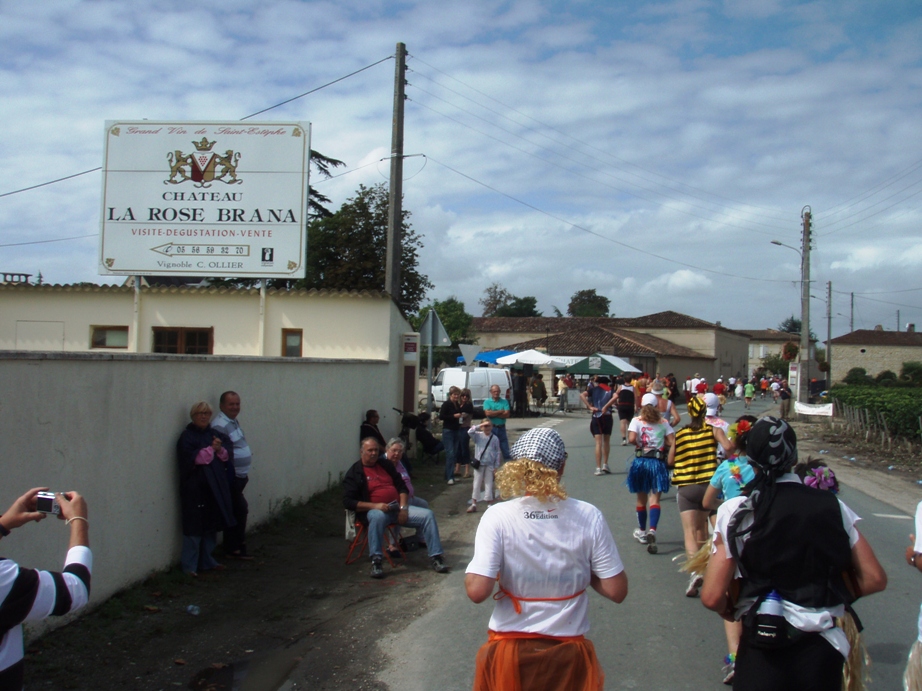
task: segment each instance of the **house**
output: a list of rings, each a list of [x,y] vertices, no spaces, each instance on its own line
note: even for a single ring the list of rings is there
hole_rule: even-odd
[[[864,368],[869,376],[874,376],[887,369],[899,374],[904,362],[915,361],[922,361],[922,334],[915,332],[915,324],[910,324],[906,332],[885,331],[880,324],[872,330],[857,330],[831,340],[831,381],[834,383],[842,381],[850,369],[858,367]]]
[[[630,318],[543,317],[521,318],[474,318],[472,327],[478,339],[478,343],[485,351],[525,342],[533,342],[543,346],[554,335],[595,327],[614,333],[632,332],[637,339],[644,334],[683,348],[683,354],[693,352],[707,364],[698,368],[685,364],[671,370],[658,367],[662,372],[673,371],[677,377],[691,376],[698,371],[712,381],[719,376],[737,375],[746,372],[747,362],[748,335],[725,327],[673,311],[666,311],[653,314]],[[591,350],[580,354],[588,355],[595,351]],[[556,354],[551,346],[550,354]]]
[[[751,338],[748,349],[748,361],[746,370],[749,374],[761,366],[763,358],[773,355],[780,355],[785,344],[791,342],[799,345],[799,334],[780,331],[773,329],[740,329],[739,332],[746,334]]]
[[[599,326],[591,325],[584,328],[569,330],[548,337],[507,345],[508,349],[519,351],[547,347],[554,356],[575,356],[580,357],[595,353],[602,353],[617,356],[640,370],[653,374],[666,374],[670,372],[683,377],[699,371],[712,371],[715,359],[703,356],[698,352],[652,335],[619,329],[607,329]]]

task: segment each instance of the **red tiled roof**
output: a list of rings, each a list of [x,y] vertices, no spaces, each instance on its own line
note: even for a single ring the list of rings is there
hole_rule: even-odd
[[[917,346],[922,347],[922,333],[912,332],[899,332],[879,330],[857,330],[831,340],[831,344],[837,345]]]
[[[634,332],[622,329],[608,329],[591,325],[580,329],[570,329],[565,332],[505,346],[502,348],[519,351],[547,347],[551,355],[572,356],[586,356],[599,352],[616,355],[620,357],[629,356],[664,356],[715,360],[696,351],[648,334]]]
[[[474,317],[472,326],[475,331],[483,333],[490,332],[524,333],[545,332],[558,333],[576,328],[595,326],[607,329],[659,328],[682,329],[686,328],[703,329],[717,329],[725,331],[734,331],[723,326],[673,311],[665,311],[638,317]]]
[[[799,333],[795,333],[785,332],[773,329],[750,330],[748,329],[737,329],[738,332],[749,336],[753,341],[775,341],[779,342],[798,341],[800,337]]]

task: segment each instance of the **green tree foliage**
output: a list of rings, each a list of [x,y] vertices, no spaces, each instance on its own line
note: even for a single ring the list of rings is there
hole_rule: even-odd
[[[863,386],[876,383],[867,373],[866,368],[856,367],[849,370],[843,380],[843,383],[854,386]]]
[[[792,315],[781,322],[778,326],[778,331],[800,335],[802,320]],[[810,329],[809,336],[811,340],[816,340],[816,334]]]
[[[384,183],[370,187],[360,186],[355,196],[346,201],[338,211],[330,216],[314,220],[308,228],[308,248],[307,277],[302,281],[297,282],[296,287],[338,290],[384,290],[387,237],[388,191]],[[415,312],[433,285],[418,269],[418,251],[423,245],[408,221],[410,213],[404,210],[402,219],[403,237],[401,268],[401,293],[397,302],[408,312]]]
[[[512,294],[498,283],[495,282],[485,289],[483,297],[479,300],[482,310],[482,317],[539,317],[543,315],[536,309],[537,299],[531,296],[519,297]]]
[[[456,346],[460,343],[475,343],[476,339],[473,333],[473,316],[467,313],[464,304],[453,295],[442,301],[435,301],[421,309],[417,315],[410,316],[409,320],[415,330],[419,330],[429,312],[434,309],[441,321],[452,342],[452,347],[436,347],[433,352],[434,363],[445,362],[453,365],[461,351]],[[428,353],[424,353],[422,363],[427,362]]]
[[[914,386],[922,386],[922,362],[915,361],[903,362],[900,374],[900,380],[908,383]]]
[[[785,360],[781,354],[770,354],[761,359],[762,367],[764,370],[773,374],[779,374],[785,377],[788,375],[790,361]]]
[[[568,316],[575,317],[608,317],[610,308],[610,300],[606,297],[597,294],[596,289],[580,290],[573,294],[569,303],[567,310]]]
[[[513,296],[509,303],[500,308],[496,311],[495,316],[500,317],[539,317],[543,315],[536,309],[537,300],[534,296],[519,297]]]

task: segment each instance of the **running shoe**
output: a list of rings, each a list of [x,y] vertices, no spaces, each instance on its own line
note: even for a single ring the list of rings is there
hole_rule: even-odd
[[[382,558],[379,556],[377,556],[372,558],[371,562],[370,577],[376,579],[380,579],[384,577],[384,572],[382,566]]]
[[[477,507],[476,503],[472,503],[468,508],[466,512],[469,513],[473,513],[477,512]]]
[[[621,444],[623,445],[627,445],[627,439],[624,437],[623,436]]]
[[[633,536],[636,540],[642,544],[647,544],[648,540],[648,537],[646,532],[638,528],[633,531]]]
[[[602,467],[602,472],[606,474],[611,474],[611,471],[609,466],[608,463],[604,463]]]
[[[728,655],[724,660],[726,664],[722,668],[723,679],[722,683],[729,686],[732,685],[733,679],[735,675],[735,660]]]
[[[603,475],[603,470],[600,468],[596,468],[594,472],[595,477],[596,476],[600,476]]]
[[[649,554],[658,554],[658,548],[656,542],[656,532],[652,530],[646,534],[647,542],[647,550]]]
[[[454,485],[455,483],[454,479],[449,479],[447,482],[448,485]]]
[[[693,573],[690,576],[689,582],[685,592],[686,597],[697,597],[701,586],[703,583],[703,576]]]

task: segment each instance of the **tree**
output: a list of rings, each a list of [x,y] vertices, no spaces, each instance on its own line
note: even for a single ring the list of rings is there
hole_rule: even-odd
[[[417,315],[408,317],[410,322],[415,330],[419,330],[429,312],[434,309],[441,321],[452,343],[451,347],[437,347],[433,352],[433,358],[436,363],[446,361],[451,363],[455,362],[460,351],[456,344],[463,343],[476,343],[472,330],[473,316],[466,312],[464,303],[460,301],[453,295],[443,301],[435,301],[421,309]],[[428,353],[423,357],[428,358]],[[422,362],[426,362],[425,358]]]
[[[778,330],[787,333],[797,334],[800,335],[802,320],[797,318],[792,315],[781,322],[778,326]],[[811,340],[816,340],[816,335],[811,329],[809,336]]]
[[[789,370],[789,361],[784,358],[781,354],[770,354],[761,359],[763,369],[774,374],[780,374],[786,377]]]
[[[606,297],[597,294],[596,289],[580,290],[572,295],[567,311],[568,316],[575,317],[608,317],[610,308],[610,300]]]
[[[482,316],[487,317],[500,316],[496,314],[497,310],[507,305],[513,296],[502,286],[498,283],[494,282],[484,290],[484,296],[478,301],[482,308]]]
[[[537,301],[536,297],[528,296],[520,298],[512,295],[511,300],[505,305],[496,310],[493,316],[502,317],[541,317],[542,315],[536,308]]]
[[[307,274],[305,279],[296,283],[296,287],[338,290],[384,290],[387,237],[388,191],[383,182],[369,188],[361,184],[355,196],[346,201],[337,212],[328,217],[315,219],[308,228]],[[418,269],[418,251],[423,245],[407,220],[411,214],[404,210],[402,223],[401,293],[397,300],[406,312],[415,312],[433,285]]]

